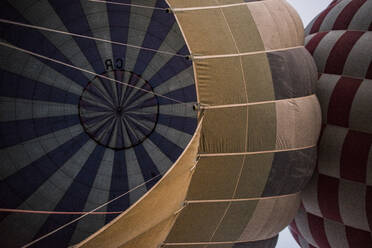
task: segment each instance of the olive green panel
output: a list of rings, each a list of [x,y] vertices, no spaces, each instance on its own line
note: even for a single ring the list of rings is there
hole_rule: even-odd
[[[172,229],[165,242],[166,243],[179,242],[177,243],[192,242],[208,242],[217,227],[217,226],[225,211],[228,206],[229,202],[222,202],[218,203],[192,203],[187,205],[183,210],[177,219],[175,224]]]
[[[230,57],[207,59],[199,60],[195,60],[195,68],[198,84],[198,91],[201,104],[210,105],[216,105],[235,104],[251,102],[257,102],[275,100],[275,96],[272,77],[268,59],[265,53],[236,57]]]
[[[225,241],[234,241],[239,239],[240,235],[243,231],[247,224],[251,218],[256,208],[258,202],[256,199],[251,201],[237,202],[232,202],[226,214],[217,231],[214,236],[212,241],[218,242]]]
[[[228,153],[251,152],[275,150],[276,144],[276,110],[274,102],[256,105],[229,108],[213,109],[208,109],[204,111],[205,120],[203,124],[201,141],[200,146],[200,153]],[[245,137],[249,138],[247,143]],[[247,111],[248,115],[248,120],[247,117]]]
[[[230,153],[243,152],[246,150],[247,124],[248,126],[247,119],[248,107],[237,107],[235,108],[209,109],[204,111],[204,121],[202,129],[202,134],[200,142],[200,153]]]
[[[257,54],[246,56],[241,57],[244,70],[244,75],[247,87],[248,98],[248,102],[258,102],[275,100],[275,95],[271,71],[269,64],[269,61],[265,53],[260,53],[262,54]]]
[[[288,6],[285,0],[268,0],[260,2],[254,2],[247,5],[254,19],[263,41],[265,46],[266,50],[281,49],[290,47],[301,46],[303,45],[303,33],[298,29],[299,25],[295,23],[302,21],[299,19],[294,19],[291,15],[288,10]]]
[[[199,161],[191,182],[187,198],[189,200],[197,200],[204,199],[208,200],[219,199],[245,198],[260,197],[264,191],[266,183],[270,174],[274,153],[269,153],[267,154],[244,155],[235,156],[213,157],[202,157]],[[234,191],[239,178],[239,183],[234,197]]]
[[[218,8],[212,8],[210,9],[204,9],[189,11],[176,12],[176,16],[178,20],[192,55],[205,55],[228,54],[233,54],[238,53],[229,28],[220,9]]]
[[[236,194],[234,198],[242,199],[249,198],[260,197],[263,193],[268,179],[270,175],[271,170],[274,156],[274,153],[266,153],[268,154],[263,154],[245,155],[245,162],[239,182]]]
[[[195,71],[198,83],[197,85],[200,103],[206,105],[219,105],[241,103],[247,103],[247,95],[245,89],[245,84],[242,71],[242,65],[239,57],[226,57],[224,58],[215,58],[211,59],[195,60]]]
[[[265,104],[255,105],[248,107],[249,111],[248,118],[248,149],[245,151],[251,152],[264,151],[275,150],[276,146],[276,128],[277,130],[276,121],[276,111],[274,103],[269,103]],[[241,127],[244,128],[244,126]]]
[[[241,5],[227,8],[222,8],[222,10],[227,22],[235,41],[235,43],[240,53],[258,51],[264,51],[264,46],[260,34],[254,21],[252,16],[248,10],[246,5]]]
[[[189,188],[189,191],[186,200],[214,199],[232,199],[234,191],[240,172],[242,166],[244,162],[244,156],[226,156],[222,157],[203,157],[199,160]]]

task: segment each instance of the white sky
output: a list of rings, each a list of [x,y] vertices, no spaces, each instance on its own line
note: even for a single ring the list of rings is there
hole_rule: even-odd
[[[309,24],[312,19],[328,6],[331,1],[332,0],[287,0],[297,11],[300,15],[304,24],[305,27]],[[276,248],[300,248],[295,241],[289,231],[287,227],[285,230],[280,233],[279,240],[277,245]]]

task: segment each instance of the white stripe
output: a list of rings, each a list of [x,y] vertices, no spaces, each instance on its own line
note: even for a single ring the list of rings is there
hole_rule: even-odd
[[[230,7],[241,6],[248,5],[248,2],[246,2],[244,3],[228,4],[222,5],[206,6],[200,7],[196,7],[178,8],[171,8],[172,12],[190,11],[198,10],[213,9],[226,8]]]
[[[247,152],[229,153],[203,153],[199,154],[200,158],[207,157],[212,157],[229,156],[233,156],[252,155],[260,154],[275,153],[282,152],[293,151],[302,150],[311,148],[316,147],[317,144],[314,144],[314,145],[303,147],[287,149],[277,150],[258,151],[252,152]]]
[[[232,57],[243,56],[260,54],[273,52],[284,51],[295,49],[304,48],[304,46],[294,46],[296,47],[292,47],[277,49],[270,50],[251,52],[240,53],[230,54],[210,55],[204,55],[206,56],[200,55],[192,55],[191,58],[195,60],[207,59],[214,58],[219,58]]]
[[[295,101],[310,98],[312,98],[316,95],[314,94],[306,96],[303,97],[291,98],[277,100],[267,101],[258,102],[246,103],[236,104],[218,105],[210,106],[201,104],[201,109],[206,109],[206,110],[210,109],[214,109],[229,108],[240,107],[249,106],[266,104],[282,102],[289,102],[295,100]]]

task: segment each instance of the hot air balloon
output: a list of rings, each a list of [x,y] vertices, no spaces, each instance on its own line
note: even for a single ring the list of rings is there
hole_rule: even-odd
[[[306,47],[315,59],[320,75],[317,85],[317,95],[321,103],[323,122],[323,129],[319,147],[318,167],[315,174],[303,193],[302,207],[291,225],[292,233],[302,247],[354,247],[372,247],[371,229],[372,223],[372,158],[371,154],[372,132],[372,1],[343,0],[332,2],[306,29]]]
[[[320,106],[314,93],[317,74],[315,64],[303,45],[303,29],[298,14],[283,0],[250,1],[242,0],[145,0],[120,1],[82,0],[59,1],[55,0],[1,1],[0,75],[1,113],[0,125],[1,147],[0,221],[1,247],[68,247],[160,247],[275,247],[278,233],[293,219],[300,203],[300,192],[311,176],[315,165],[316,144],[320,130]]]

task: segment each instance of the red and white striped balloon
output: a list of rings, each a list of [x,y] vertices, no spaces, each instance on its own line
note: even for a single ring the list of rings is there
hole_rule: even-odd
[[[293,235],[301,247],[336,248],[359,248],[372,247],[372,137],[372,4],[372,0],[338,0],[331,3],[306,29],[306,47],[313,56],[315,60],[320,74],[317,86],[317,94],[321,104],[323,121],[323,131],[320,140],[318,163],[317,169],[303,196],[302,206],[297,216],[290,226]]]

